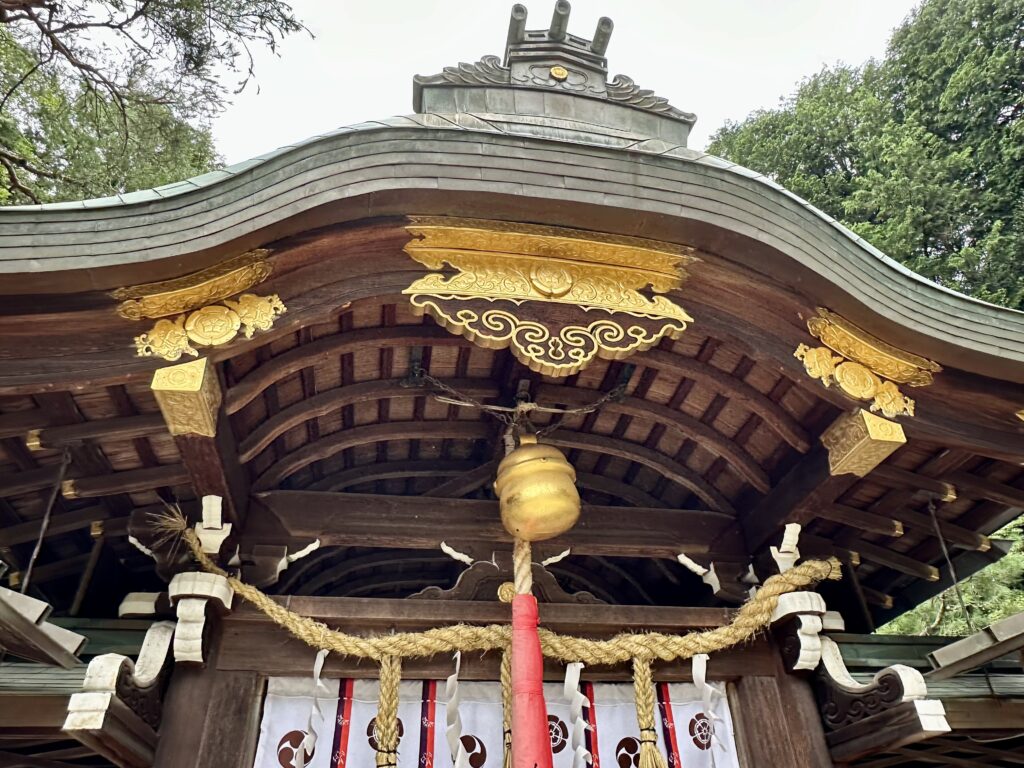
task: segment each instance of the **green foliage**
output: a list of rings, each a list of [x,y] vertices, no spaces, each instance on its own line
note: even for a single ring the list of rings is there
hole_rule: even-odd
[[[712,139],[709,151],[765,174],[817,206],[909,268],[944,285],[991,302],[1024,309],[1024,0],[924,0],[907,22],[893,33],[885,59],[858,67],[834,66],[806,79],[777,109],[757,111],[741,123],[726,124]]]
[[[178,180],[210,170],[218,161],[206,123],[226,103],[229,93],[222,83],[224,75],[238,74],[242,88],[252,74],[249,45],[275,46],[280,37],[304,29],[287,3],[277,0],[65,0],[59,4],[41,0],[3,0],[0,4],[0,205],[110,195]]]
[[[1012,540],[1013,544],[1009,553],[999,561],[966,579],[959,586],[970,617],[970,623],[952,589],[948,590],[895,619],[879,629],[881,634],[952,636],[968,635],[1000,619],[1024,611],[1024,517],[999,530],[993,537]]]

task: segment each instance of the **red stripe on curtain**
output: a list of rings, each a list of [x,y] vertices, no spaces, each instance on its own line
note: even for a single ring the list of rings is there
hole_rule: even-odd
[[[658,683],[657,687],[658,701],[662,720],[664,741],[668,755],[668,768],[682,768],[682,763],[680,755],[670,697],[668,683]]]

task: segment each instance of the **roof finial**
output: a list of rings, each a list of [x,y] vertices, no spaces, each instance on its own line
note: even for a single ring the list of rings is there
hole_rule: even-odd
[[[558,0],[555,4],[552,19],[548,33],[549,38],[556,41],[562,41],[566,36],[571,6],[567,0]]]
[[[591,51],[599,56],[604,56],[606,52],[614,26],[612,20],[608,17],[601,17],[598,21],[593,40],[590,46]]]
[[[506,49],[515,44],[524,42],[525,37],[525,26],[527,18],[527,9],[524,5],[516,3],[512,8],[509,25]]]

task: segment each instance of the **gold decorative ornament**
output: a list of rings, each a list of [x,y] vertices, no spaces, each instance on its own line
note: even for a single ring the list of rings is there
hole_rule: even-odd
[[[930,385],[933,381],[933,373],[941,372],[941,366],[927,359],[899,349],[873,336],[831,311],[818,307],[818,316],[810,319],[807,324],[809,332],[829,348],[848,359],[859,363],[881,377],[898,383],[916,387]]]
[[[74,479],[69,479],[61,482],[61,497],[68,499],[74,499],[78,498],[77,488]]]
[[[286,312],[286,307],[277,295],[259,296],[252,294],[244,294],[236,300],[224,300],[223,304],[206,306],[172,320],[160,318],[151,330],[135,338],[137,353],[140,357],[157,356],[169,361],[176,361],[184,354],[198,356],[198,351],[192,344],[200,346],[219,346],[233,341],[241,328],[246,338],[252,338],[255,332],[270,329],[277,317]]]
[[[698,261],[691,248],[655,241],[561,228],[482,220],[415,216],[407,230],[414,238],[404,249],[414,259],[435,272],[418,279],[405,292],[418,314],[427,314],[448,330],[490,350],[510,348],[514,356],[534,371],[553,376],[573,375],[597,357],[618,360],[651,347],[665,337],[678,338],[693,318],[662,294],[649,297],[641,291],[649,287],[657,295],[682,287],[686,266]]]
[[[580,512],[580,497],[575,485],[575,471],[561,452],[553,446],[538,444],[535,436],[525,435],[520,438],[520,445],[499,463],[494,489],[499,498],[502,522],[506,530],[515,538],[530,542],[553,538],[571,529],[578,519]]]
[[[550,76],[555,80],[560,82],[566,80],[569,75],[569,71],[564,67],[560,65],[556,65],[550,68]]]
[[[863,478],[902,445],[906,443],[906,437],[900,424],[880,417],[858,407],[855,411],[841,415],[821,436],[821,441],[828,451],[830,474],[834,476],[844,474],[853,474]]]
[[[497,588],[497,596],[499,601],[505,603],[511,603],[516,594],[514,582],[504,582]]]
[[[270,252],[265,249],[256,249],[200,271],[170,280],[122,288],[112,292],[112,297],[122,301],[117,310],[119,315],[127,319],[154,319],[184,313],[219,301],[247,290],[264,281],[271,273],[272,265],[264,259]]]
[[[216,346],[224,344],[232,340],[237,333],[240,326],[240,320],[236,312],[226,306],[220,305],[211,305],[200,309],[188,315],[184,326],[190,340],[202,346]]]
[[[217,416],[222,398],[222,394],[215,370],[206,357],[197,360],[155,370],[150,387],[172,435],[194,434],[211,437],[216,435]]]
[[[186,317],[182,315],[174,320],[160,319],[151,330],[136,337],[135,342],[138,356],[144,357],[151,356],[157,356],[169,361],[179,360],[183,353],[193,356],[198,356],[198,351],[191,346],[184,324]]]
[[[826,388],[834,382],[850,397],[871,402],[870,410],[891,418],[902,415],[914,416],[915,401],[902,393],[893,381],[912,386],[925,386],[933,382],[933,374],[942,370],[940,365],[926,359],[898,349],[868,334],[829,310],[818,308],[818,316],[808,321],[808,328],[811,334],[822,341],[826,346],[813,348],[801,343],[793,354],[803,362],[807,375],[820,380]]]

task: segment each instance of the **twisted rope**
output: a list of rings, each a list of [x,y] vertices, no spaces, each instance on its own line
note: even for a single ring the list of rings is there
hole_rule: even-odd
[[[500,680],[502,696],[503,755],[503,768],[511,768],[512,762],[512,690],[511,657],[510,650],[506,648],[502,654],[500,669]]]
[[[376,753],[376,767],[381,768],[397,768],[399,736],[398,727],[399,685],[401,674],[401,658],[393,655],[383,656],[380,662],[380,677],[378,711],[375,721]]]
[[[635,704],[640,734],[639,768],[667,768],[665,761],[657,747],[657,735],[655,722],[655,691],[650,657],[635,656],[633,660],[633,672]]]
[[[841,579],[841,565],[834,557],[826,561],[806,561],[784,573],[769,577],[753,597],[738,610],[732,624],[714,629],[682,635],[654,633],[622,633],[604,641],[559,634],[543,628],[538,631],[544,656],[564,662],[582,661],[589,665],[618,665],[637,657],[665,661],[686,660],[699,653],[711,653],[744,642],[768,627],[781,595],[811,587],[823,580]],[[441,653],[504,650],[510,646],[511,628],[507,625],[458,625],[435,628],[421,632],[364,637],[333,630],[323,623],[290,611],[259,590],[228,574],[205,553],[194,531],[186,527],[184,517],[165,523],[184,538],[198,564],[205,570],[225,577],[232,591],[252,604],[273,622],[312,647],[350,656],[380,661],[388,656],[407,658],[432,656]]]
[[[513,557],[513,567],[514,583],[516,594],[530,594],[532,590],[532,550],[530,542],[517,538],[514,542]]]

